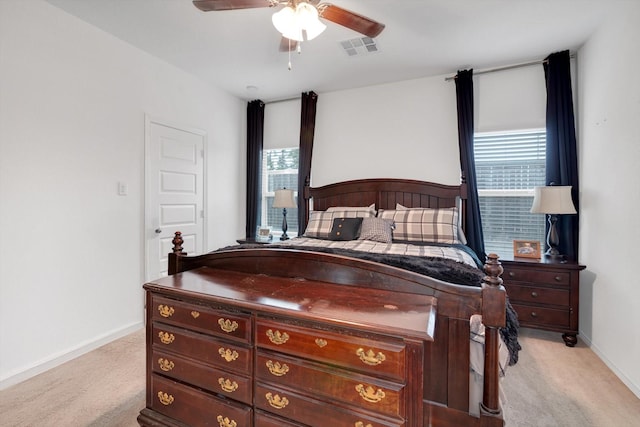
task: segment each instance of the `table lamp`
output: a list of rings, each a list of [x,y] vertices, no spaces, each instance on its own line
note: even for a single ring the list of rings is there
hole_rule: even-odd
[[[297,205],[294,199],[294,194],[293,190],[282,188],[284,189],[275,190],[275,198],[272,207],[275,208],[282,208],[283,210],[282,234],[280,240],[284,241],[290,239],[287,235],[287,230],[288,228],[286,218],[287,212],[287,208],[296,208]]]
[[[572,186],[550,186],[534,187],[534,198],[530,213],[540,213],[549,215],[548,220],[550,225],[546,242],[549,247],[544,256],[555,260],[563,258],[558,249],[559,241],[559,236],[557,232],[556,225],[558,219],[558,215],[569,214],[577,214],[576,210],[572,200],[571,192]]]

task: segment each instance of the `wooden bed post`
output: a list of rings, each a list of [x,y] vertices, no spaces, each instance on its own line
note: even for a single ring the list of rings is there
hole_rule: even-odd
[[[484,269],[486,275],[483,279],[482,290],[482,301],[483,323],[485,327],[485,346],[483,396],[480,410],[483,415],[493,418],[501,414],[499,399],[499,371],[498,358],[499,328],[505,326],[506,294],[500,276],[503,272],[503,268],[496,254],[488,254]],[[491,425],[492,423],[481,423],[481,425]]]
[[[184,242],[180,231],[176,231],[174,237],[172,241],[173,245],[172,252],[168,256],[168,274],[173,275],[181,271],[180,262],[180,256],[187,255],[183,250],[182,244]]]

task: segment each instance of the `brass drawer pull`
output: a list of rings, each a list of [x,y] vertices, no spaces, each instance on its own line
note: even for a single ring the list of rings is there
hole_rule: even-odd
[[[238,352],[234,350],[230,349],[225,349],[221,347],[218,352],[219,352],[220,356],[228,362],[231,362],[237,359],[239,356]]]
[[[275,376],[283,376],[287,374],[289,370],[289,369],[288,365],[284,364],[281,365],[279,362],[275,362],[275,363],[270,360],[266,361],[266,365],[268,368],[270,373]]]
[[[374,366],[378,365],[383,362],[386,358],[384,354],[378,351],[377,356],[374,351],[370,349],[366,352],[361,348],[356,349],[356,355],[359,356],[360,360],[364,363],[368,365]]]
[[[168,372],[172,370],[175,366],[174,362],[170,360],[162,358],[159,358],[158,361],[159,368],[163,371]]]
[[[160,304],[158,307],[159,314],[163,317],[167,318],[172,316],[175,312],[174,308],[169,306]]]
[[[538,293],[536,291],[532,291],[531,294],[532,297],[534,298],[538,297]]]
[[[355,427],[373,427],[372,424],[369,423],[365,425],[364,422],[360,421],[357,421],[354,426]]]
[[[160,331],[159,334],[160,341],[164,344],[170,344],[175,340],[175,336],[173,334],[166,332],[164,332]]]
[[[362,384],[358,384],[355,388],[359,394],[361,398],[368,402],[377,403],[383,399],[386,395],[384,391],[380,389],[375,390],[372,386],[366,386],[366,387]]]
[[[555,280],[558,282],[562,281],[562,277],[560,276],[555,276]]]
[[[511,278],[515,277],[516,274],[513,272],[509,272],[509,277],[513,277]]]
[[[171,405],[174,401],[174,397],[171,395],[167,393],[160,391],[157,394],[158,398],[160,402],[161,403],[166,406]]]
[[[280,345],[286,343],[289,338],[289,336],[286,332],[282,333],[280,331],[276,331],[274,332],[270,329],[266,331],[266,334],[271,342],[277,345]]]
[[[191,311],[191,314],[194,319],[197,319],[200,315],[200,313],[199,312],[194,310],[195,311]]]
[[[237,422],[233,420],[231,420],[227,417],[223,417],[222,415],[218,415],[217,417],[217,421],[218,421],[220,427],[237,427]]]
[[[317,338],[316,340],[315,338],[315,343],[321,348],[325,347],[327,345],[327,341],[323,339],[319,338]]]
[[[230,333],[236,330],[239,326],[237,322],[235,321],[231,321],[228,319],[219,318],[218,323],[221,329],[225,332]]]
[[[268,392],[265,396],[267,400],[270,405],[271,406],[277,409],[282,409],[288,405],[289,403],[288,399],[285,397],[281,397],[277,394],[274,396],[272,393]]]
[[[231,393],[237,390],[238,388],[238,383],[234,381],[228,380],[230,379],[225,379],[221,377],[218,380],[222,390],[226,392]]]
[[[531,317],[536,318],[538,316],[536,312],[531,312]]]

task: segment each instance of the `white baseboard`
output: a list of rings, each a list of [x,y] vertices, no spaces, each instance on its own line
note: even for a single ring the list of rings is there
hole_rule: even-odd
[[[634,383],[610,361],[598,347],[592,343],[590,339],[586,338],[585,334],[579,333],[579,337],[603,362],[630,390],[634,395],[640,399],[640,386]]]
[[[89,352],[98,348],[115,340],[123,337],[143,328],[143,322],[137,322],[130,325],[84,342],[75,347],[61,354],[51,356],[51,357],[35,363],[32,366],[14,373],[10,373],[7,377],[0,379],[0,391],[19,383]]]

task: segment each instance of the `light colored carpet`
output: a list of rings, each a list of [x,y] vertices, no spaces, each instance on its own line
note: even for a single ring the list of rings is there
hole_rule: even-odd
[[[504,406],[508,427],[633,427],[640,426],[640,401],[602,362],[597,356],[580,341],[575,348],[566,347],[557,333],[522,329],[520,342],[523,348],[518,365],[509,368],[507,375],[502,384],[509,399]],[[136,416],[144,406],[144,332],[141,330],[19,384],[0,392],[0,427],[137,427]]]
[[[508,400],[504,405],[505,417],[509,421],[506,425],[516,427],[582,427],[586,426],[601,427],[640,427],[640,401],[579,338],[577,345],[572,348],[565,346],[559,333],[522,328],[520,332],[520,342],[523,349],[520,353],[520,360],[516,365],[509,368],[502,384]]]

